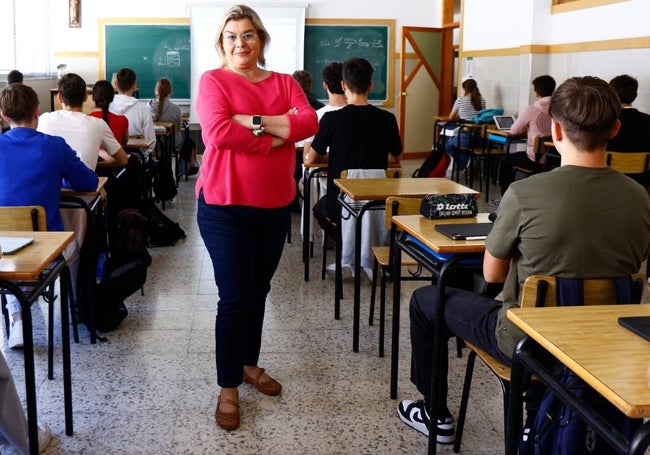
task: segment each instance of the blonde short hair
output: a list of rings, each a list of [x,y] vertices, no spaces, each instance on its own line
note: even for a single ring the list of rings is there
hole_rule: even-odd
[[[232,20],[237,21],[247,19],[251,21],[256,30],[258,37],[261,42],[260,51],[258,57],[258,62],[261,67],[266,67],[266,61],[264,52],[270,41],[270,37],[259,16],[253,9],[245,5],[233,5],[226,10],[220,22],[215,41],[215,47],[225,66],[226,56],[223,44],[223,32],[228,22]]]

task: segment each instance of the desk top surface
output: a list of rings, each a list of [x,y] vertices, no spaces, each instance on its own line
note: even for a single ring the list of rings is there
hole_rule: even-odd
[[[443,178],[380,178],[360,179],[352,178],[350,179],[335,179],[334,182],[340,190],[354,200],[384,200],[391,196],[408,196],[421,197],[431,194],[471,194],[481,196],[478,192],[451,180]]]
[[[3,255],[0,259],[0,279],[17,280],[35,280],[42,271],[57,257],[62,253],[65,248],[74,238],[74,232],[14,231],[0,231],[0,236],[11,237],[33,237],[35,242],[12,255]]]
[[[525,138],[526,136],[525,134],[519,135],[515,135],[510,132],[511,131],[505,130],[500,130],[495,127],[489,127],[486,131],[489,136],[489,134],[511,138]]]
[[[131,136],[130,136],[128,141],[126,145],[127,148],[147,148],[152,145],[155,141],[156,140],[152,140],[147,142],[143,137]]]
[[[509,319],[627,415],[631,417],[645,418],[650,417],[650,389],[647,382],[646,371],[650,362],[650,343],[617,323],[618,317],[625,316],[650,316],[650,304],[638,305],[595,305],[568,307],[518,308],[509,310],[507,315]]]
[[[66,188],[61,188],[61,196],[95,196],[103,189],[107,182],[108,177],[104,176],[98,176],[98,182],[97,189],[94,191],[82,192],[76,191]]]
[[[398,228],[408,233],[436,252],[441,253],[473,253],[485,251],[485,240],[453,240],[444,234],[436,230],[435,226],[439,224],[447,224],[470,223],[472,222],[481,223],[489,222],[488,213],[479,213],[477,217],[471,218],[444,219],[438,220],[430,220],[420,215],[400,215],[392,217],[393,221]]]

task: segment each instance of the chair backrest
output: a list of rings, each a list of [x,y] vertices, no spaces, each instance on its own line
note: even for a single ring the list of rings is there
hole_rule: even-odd
[[[43,231],[47,230],[45,207],[39,206],[0,206],[0,230],[29,231]]]
[[[619,152],[607,151],[607,165],[625,174],[644,174],[649,172],[650,168],[650,152]]]
[[[401,174],[401,169],[395,168],[390,168],[385,170],[386,179],[387,178],[399,178]],[[348,177],[348,171],[347,169],[342,171],[341,172],[340,178],[343,179],[347,179]]]
[[[392,196],[386,199],[385,220],[386,226],[390,229],[392,225],[392,216],[401,215],[411,215],[420,214],[420,209],[422,198],[418,197]]]
[[[559,306],[563,304],[562,300],[571,300],[577,298],[579,302],[568,302],[568,304],[600,305],[613,304],[626,304],[639,303],[645,283],[645,274],[634,274],[629,276],[614,278],[563,279],[552,276],[533,275],[526,279],[521,295],[521,307]]]

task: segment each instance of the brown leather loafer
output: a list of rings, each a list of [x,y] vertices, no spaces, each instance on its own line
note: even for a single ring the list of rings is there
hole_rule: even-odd
[[[215,419],[218,425],[223,428],[227,430],[234,430],[239,426],[240,422],[240,418],[238,402],[226,398],[222,398],[219,394],[215,415]],[[221,403],[232,405],[236,407],[235,411],[227,412],[221,411]]]
[[[282,385],[278,382],[269,376],[266,381],[262,382],[260,380],[265,371],[263,368],[260,368],[254,378],[248,375],[244,369],[243,376],[243,381],[252,384],[257,390],[266,395],[275,396],[280,394],[282,390]]]

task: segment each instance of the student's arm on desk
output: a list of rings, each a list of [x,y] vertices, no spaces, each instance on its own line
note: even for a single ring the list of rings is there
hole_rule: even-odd
[[[128,154],[121,147],[114,155],[110,155],[104,150],[100,149],[99,155],[105,162],[110,163],[114,163],[125,167],[128,162]]]
[[[487,249],[484,254],[483,272],[485,281],[489,283],[504,283],[509,269],[511,260],[509,259],[501,259],[494,257]]]

